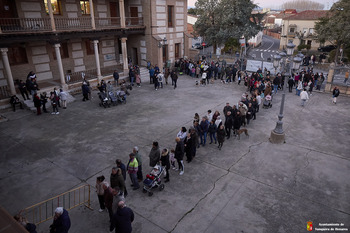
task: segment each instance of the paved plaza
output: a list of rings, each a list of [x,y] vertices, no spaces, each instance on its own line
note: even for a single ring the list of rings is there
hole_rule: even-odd
[[[151,198],[140,190],[133,191],[130,187],[130,180],[127,176],[128,197],[126,203],[136,213],[132,232],[145,233],[179,233],[264,232],[306,232],[307,221],[312,221],[316,228],[321,223],[343,223],[350,230],[350,117],[350,98],[342,95],[338,99],[337,105],[331,105],[331,93],[314,92],[304,108],[300,106],[300,99],[294,92],[286,94],[284,125],[286,140],[284,144],[276,145],[269,142],[270,131],[275,128],[282,92],[273,97],[273,107],[269,109],[260,108],[257,118],[248,125],[249,138],[241,134],[241,140],[231,138],[225,141],[221,152],[214,143],[198,149],[196,158],[190,163],[185,163],[185,173],[181,177],[175,170],[170,170],[170,181],[161,192],[156,190]],[[84,184],[95,186],[96,176],[103,175],[108,178],[117,158],[127,163],[129,154],[134,146],[138,146],[143,157],[143,175],[150,171],[148,155],[153,141],[158,141],[161,149],[175,147],[175,137],[182,126],[190,128],[195,112],[204,117],[208,109],[222,111],[225,103],[236,104],[245,90],[244,85],[215,83],[205,87],[195,86],[195,80],[187,76],[180,76],[177,90],[168,85],[156,92],[147,77],[143,78],[142,87],[133,89],[125,104],[105,109],[100,107],[96,91],[92,101],[82,102],[82,96],[77,94],[75,102],[69,103],[67,109],[60,109],[60,115],[45,114],[37,116],[29,110],[7,111],[0,113],[10,120],[0,123],[0,140],[1,154],[0,173],[1,205],[13,215],[24,208]],[[108,213],[99,213],[98,199],[94,187],[91,195],[93,211],[81,206],[69,211],[72,223],[70,233],[96,233],[109,232]],[[38,226],[38,232],[48,232],[49,222]]]

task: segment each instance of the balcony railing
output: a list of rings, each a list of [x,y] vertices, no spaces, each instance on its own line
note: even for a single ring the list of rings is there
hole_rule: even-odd
[[[143,26],[143,18],[141,17],[127,17],[125,18],[126,24],[125,22],[126,27],[132,27],[139,26]]]
[[[85,29],[90,29],[92,28],[91,23],[91,18],[89,17],[77,17],[75,18],[55,18],[55,22],[56,30],[66,30]]]
[[[48,18],[4,18],[0,19],[0,27],[2,32],[29,32],[46,31],[50,31],[51,29],[50,19]]]
[[[294,32],[288,32],[287,35],[289,37],[295,37],[296,35],[296,33]]]
[[[51,23],[50,18],[4,18],[0,20],[0,33],[15,33],[20,32],[31,33],[47,31],[52,31]],[[55,23],[56,31],[81,30],[92,29],[91,17],[83,17],[69,18],[57,17],[54,19]],[[95,18],[96,29],[100,30],[103,29],[117,29],[121,28],[120,17],[108,17],[104,18]],[[125,17],[125,24],[126,28],[131,28],[143,26],[143,17]]]
[[[97,29],[114,28],[119,28],[120,26],[120,17],[109,17],[105,18],[95,18],[95,24]]]

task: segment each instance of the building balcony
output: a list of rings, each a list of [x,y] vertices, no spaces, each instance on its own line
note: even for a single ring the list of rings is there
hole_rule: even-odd
[[[120,18],[118,17],[95,18],[95,29],[93,29],[91,19],[90,17],[64,18],[54,18],[56,32],[75,31],[95,30],[118,29],[122,29],[121,26]],[[28,33],[32,34],[35,33],[52,32],[53,28],[51,24],[50,18],[2,18],[0,21],[0,34],[7,34]],[[125,28],[128,29],[144,27],[143,21],[143,17],[125,17]]]
[[[287,35],[289,37],[295,37],[296,35],[296,33],[294,32],[288,32]]]

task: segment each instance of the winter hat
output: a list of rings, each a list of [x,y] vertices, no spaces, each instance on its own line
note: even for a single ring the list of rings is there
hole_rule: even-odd
[[[60,214],[64,213],[63,212],[63,207],[58,207],[55,209],[55,213]]]

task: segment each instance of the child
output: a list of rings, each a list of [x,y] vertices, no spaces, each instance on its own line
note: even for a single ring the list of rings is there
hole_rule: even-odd
[[[141,83],[140,74],[136,74],[135,77],[136,75],[136,81],[137,87],[141,87]]]
[[[176,169],[175,164],[175,160],[176,162],[175,157],[175,149],[171,149],[169,156],[170,156],[170,161],[172,168],[172,169]]]
[[[148,179],[154,180],[155,178],[159,173],[159,167],[157,164],[152,170],[149,175],[148,173],[146,176]]]

